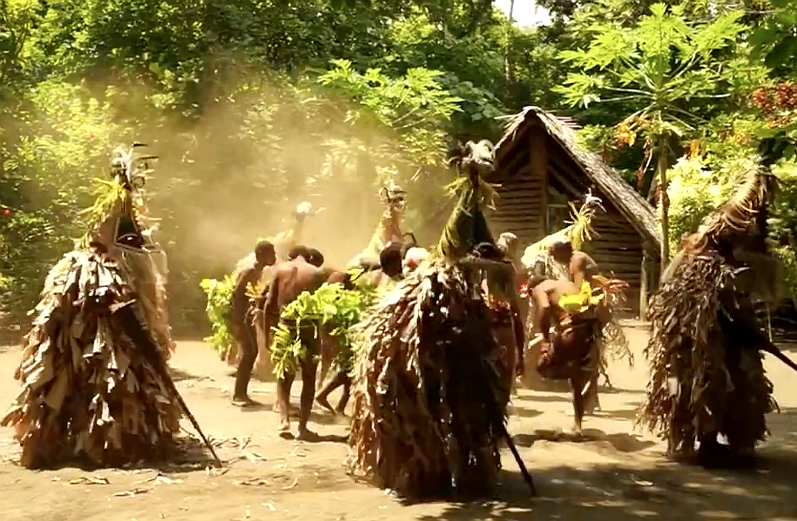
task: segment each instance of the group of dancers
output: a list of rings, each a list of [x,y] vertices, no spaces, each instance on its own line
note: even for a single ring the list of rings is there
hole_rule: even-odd
[[[276,378],[280,436],[292,439],[290,393],[297,371],[302,383],[296,439],[311,441],[319,437],[307,427],[314,401],[341,415],[353,396],[350,470],[368,475],[379,485],[410,491],[486,481],[476,477],[496,470],[512,387],[531,356],[532,369],[544,378],[571,382],[576,430],[580,431],[584,414],[597,405],[597,380],[605,365],[602,341],[613,318],[610,285],[593,259],[565,238],[550,243],[528,267],[517,259],[517,237],[507,232],[494,240],[482,212],[487,187],[481,178],[494,170],[491,144],[468,142],[458,160],[457,204],[437,246],[424,249],[400,229],[406,194],[394,184],[381,191],[386,208],[371,242],[345,269],[329,268],[321,251],[303,245],[296,237],[287,245],[261,240],[237,271],[231,306],[231,324],[240,352],[232,400],[239,407],[252,404],[247,391],[256,361],[270,351],[277,330],[290,331],[295,363],[282,368]],[[84,239],[49,275],[15,376],[25,388],[2,422],[16,428],[26,467],[42,467],[70,457],[86,457],[102,465],[165,454],[175,443],[181,414],[189,414],[164,369],[174,344],[169,333],[162,251],[149,235],[142,190],[152,157],[119,151],[112,171],[113,193]],[[766,434],[765,414],[774,409],[773,389],[762,368],[762,351],[770,352],[789,363],[759,328],[753,307],[776,298],[775,261],[767,240],[767,211],[774,181],[769,171],[772,158],[764,152],[761,163],[728,202],[703,221],[668,268],[650,302],[651,337],[646,352],[652,369],[640,419],[667,440],[669,456],[748,457]],[[285,315],[291,304],[332,285],[344,291],[376,291],[353,335],[344,335],[298,315]],[[331,381],[316,395],[318,363],[323,375],[340,353],[348,353],[350,364],[339,363]],[[328,402],[330,391],[343,386],[341,401],[333,409]],[[261,293],[253,297],[250,288],[264,281]]]

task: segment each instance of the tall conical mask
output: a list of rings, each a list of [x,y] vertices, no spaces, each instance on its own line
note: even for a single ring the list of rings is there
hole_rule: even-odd
[[[153,229],[147,225],[144,188],[148,177],[154,172],[150,165],[157,156],[138,154],[143,144],[134,144],[131,148],[117,147],[112,156],[110,173],[111,181],[105,184],[99,198],[92,209],[96,222],[87,235],[87,245],[100,250],[108,257],[116,261],[129,272],[132,285],[146,314],[145,319],[157,341],[165,350],[174,346],[170,336],[167,307],[166,278],[168,272],[166,254],[152,236]]]
[[[451,261],[455,261],[471,252],[477,245],[485,243],[495,244],[481,208],[493,197],[493,188],[482,179],[495,171],[493,146],[489,141],[483,140],[477,143],[469,141],[461,147],[459,154],[452,158],[451,163],[457,166],[460,177],[449,186],[449,191],[458,195],[457,205],[449,218],[437,247],[438,251]]]

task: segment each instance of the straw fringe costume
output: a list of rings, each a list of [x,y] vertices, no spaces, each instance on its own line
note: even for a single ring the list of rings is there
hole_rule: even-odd
[[[459,202],[446,227],[435,257],[412,272],[384,297],[363,325],[362,344],[355,370],[354,407],[350,437],[351,455],[347,463],[349,472],[382,488],[392,489],[405,498],[436,497],[463,489],[482,492],[495,484],[500,466],[499,445],[509,399],[507,369],[502,359],[501,348],[492,326],[493,319],[481,284],[486,281],[494,293],[499,293],[492,271],[505,275],[505,283],[512,287],[513,267],[507,262],[486,261],[474,252],[474,245],[493,242],[480,208],[480,192],[488,188],[479,178],[479,173],[493,166],[491,150],[469,142],[466,148],[471,154],[460,162],[462,171],[468,173],[457,182]]]
[[[47,276],[32,328],[24,338],[22,360],[14,376],[22,383],[23,390],[1,423],[13,427],[22,448],[21,464],[28,468],[48,467],[78,456],[100,466],[119,465],[162,456],[174,445],[181,415],[180,406],[173,401],[169,386],[162,376],[174,345],[170,337],[165,292],[165,258],[143,222],[143,201],[140,189],[149,171],[147,161],[153,157],[136,157],[130,152],[119,149],[115,154],[111,181],[106,184],[101,198],[92,210],[98,222],[76,248],[61,259]]]
[[[402,223],[405,211],[407,193],[401,187],[392,182],[388,186],[381,189],[379,195],[385,208],[381,216],[376,229],[365,249],[347,264],[351,268],[358,267],[364,259],[377,258],[384,248],[391,242],[403,242]]]
[[[754,310],[756,300],[771,301],[775,294],[777,265],[767,246],[767,208],[775,179],[763,168],[750,172],[747,180],[732,198],[706,219],[668,267],[659,290],[652,298],[649,310],[652,332],[646,352],[650,365],[651,375],[640,421],[668,440],[668,455],[679,457],[692,455],[698,442],[703,455],[718,447],[717,434],[727,437],[731,451],[738,455],[750,455],[757,442],[764,440],[767,434],[765,415],[777,408],[772,395],[773,388],[764,371],[760,349],[770,342],[757,325]]]

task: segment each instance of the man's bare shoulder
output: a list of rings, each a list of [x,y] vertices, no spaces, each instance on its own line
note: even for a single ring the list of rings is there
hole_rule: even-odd
[[[239,285],[249,283],[254,278],[256,274],[256,270],[255,266],[250,266],[242,268],[238,272],[236,278],[236,284]]]
[[[286,273],[292,273],[298,269],[301,264],[296,260],[290,260],[281,262],[271,267],[271,272],[275,275]],[[301,263],[302,264],[306,263]]]
[[[576,262],[581,265],[597,265],[594,259],[588,254],[584,252],[580,251],[573,252],[572,261]]]
[[[330,283],[342,283],[347,281],[348,277],[348,273],[332,268],[322,268],[324,275],[325,279]]]

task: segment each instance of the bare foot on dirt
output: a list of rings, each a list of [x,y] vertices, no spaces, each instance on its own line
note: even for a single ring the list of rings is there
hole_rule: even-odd
[[[326,396],[322,396],[320,395],[315,398],[317,404],[319,405],[333,414],[336,414],[336,411],[333,409]]]
[[[289,410],[291,415],[295,416],[299,414],[299,408],[295,406],[291,405],[290,404]],[[280,412],[280,408],[278,403],[275,403],[272,408],[272,412],[278,413]]]
[[[278,434],[280,438],[288,440],[293,439],[293,435],[290,431],[290,423],[286,421],[282,421],[278,430]]]
[[[312,442],[316,442],[321,441],[320,435],[308,429],[303,429],[298,432],[296,439],[302,441]]]
[[[233,406],[240,407],[249,407],[259,405],[259,403],[253,400],[247,396],[241,396],[237,397],[233,397],[231,402]]]

